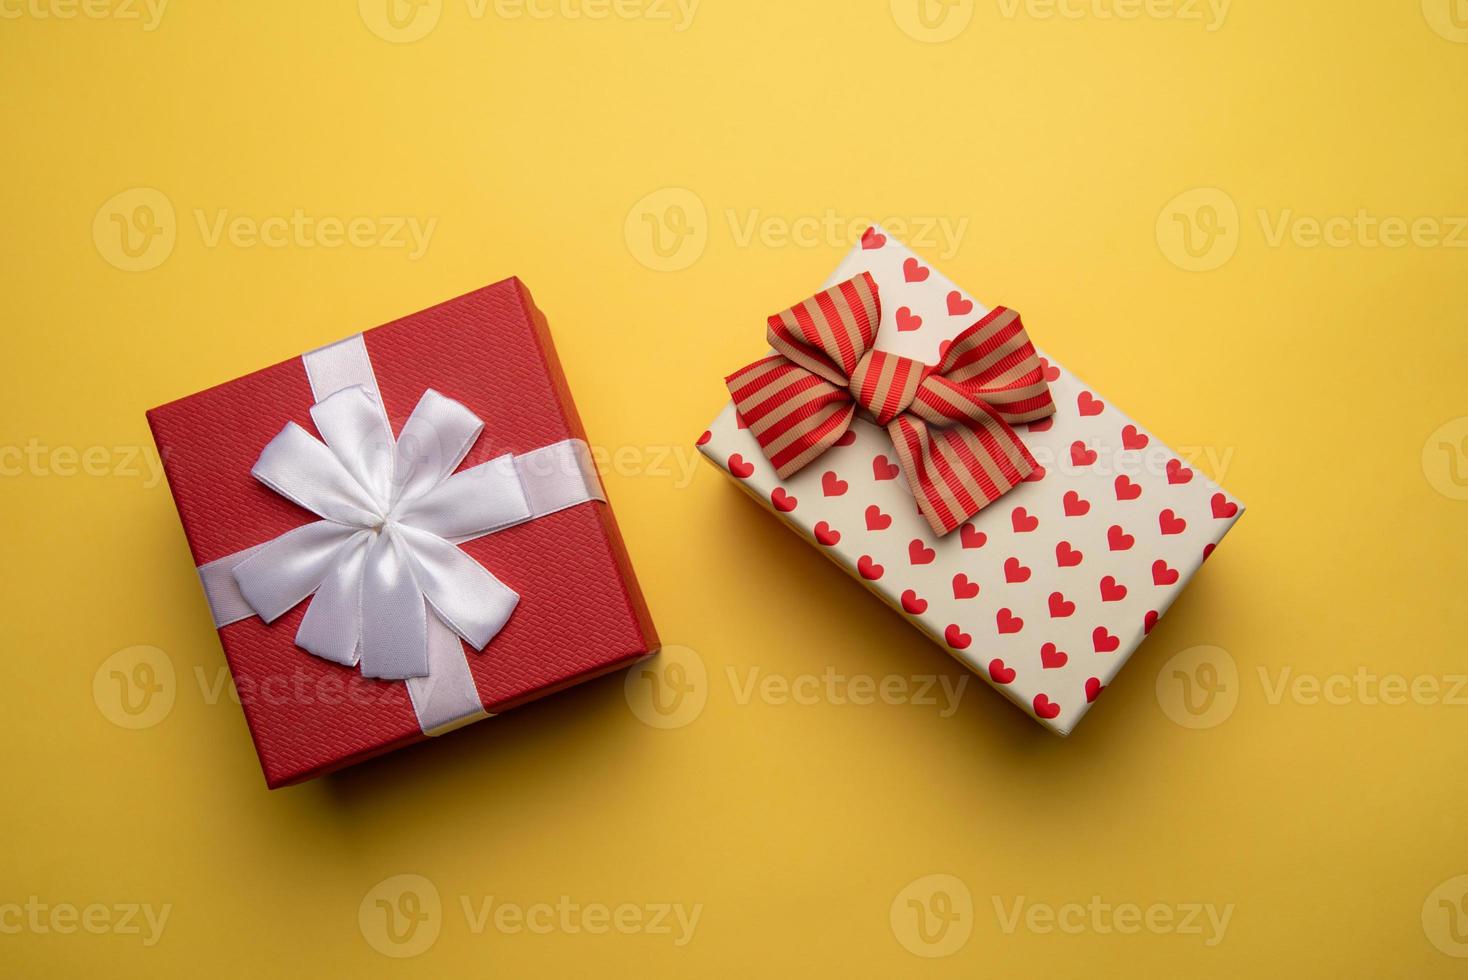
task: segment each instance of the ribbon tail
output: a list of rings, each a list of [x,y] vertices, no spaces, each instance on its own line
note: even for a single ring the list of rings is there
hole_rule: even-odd
[[[393,680],[427,676],[429,670],[427,643],[428,617],[422,592],[413,575],[413,561],[399,535],[400,529],[390,528],[375,536],[368,546],[361,589],[361,668],[363,676]]]
[[[299,527],[268,543],[232,569],[233,576],[245,601],[264,622],[271,623],[317,590],[330,574],[342,547],[359,529],[324,520]]]
[[[1012,425],[1036,421],[1054,414],[1055,408],[1039,355],[1028,336],[1019,313],[1006,307],[998,307],[953,339],[935,373],[955,387],[983,401],[1005,422]]]
[[[914,414],[901,415],[887,428],[919,508],[935,534],[944,537],[1034,473],[1037,464],[1016,433],[990,409],[968,425],[936,428]]]
[[[408,544],[415,578],[434,613],[475,649],[482,651],[508,621],[519,601],[519,596],[459,548],[437,536],[413,527],[403,526],[397,529]]]
[[[340,549],[335,566],[312,598],[295,637],[296,644],[311,654],[348,667],[356,666],[360,657],[359,644],[361,628],[362,588],[364,569],[371,536],[368,531],[359,531],[355,537]]]
[[[421,728],[428,736],[438,736],[489,716],[478,693],[466,656],[461,638],[437,616],[430,615],[427,620],[429,671],[428,676],[407,679],[406,686]]]
[[[829,382],[781,356],[775,355],[752,364],[727,378],[726,383],[740,417],[755,437],[781,479],[788,478],[831,448],[849,430],[855,415],[855,403],[848,391]]]

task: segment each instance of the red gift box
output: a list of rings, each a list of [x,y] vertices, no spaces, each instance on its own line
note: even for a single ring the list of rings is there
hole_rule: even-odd
[[[463,647],[483,710],[491,715],[637,661],[656,652],[658,641],[609,505],[594,499],[461,544],[463,551],[521,596],[513,615],[482,652]],[[543,318],[520,280],[510,279],[363,333],[362,338],[390,425],[396,434],[429,388],[459,402],[486,423],[459,470],[585,436]],[[315,521],[316,516],[274,492],[250,474],[263,449],[291,421],[316,434],[310,410],[316,400],[303,358],[295,358],[152,410],[147,414],[196,566],[205,566]],[[404,682],[366,679],[358,670],[311,655],[294,642],[308,603],[304,601],[268,625],[251,616],[218,629],[264,772],[271,788],[315,777],[426,738]]]

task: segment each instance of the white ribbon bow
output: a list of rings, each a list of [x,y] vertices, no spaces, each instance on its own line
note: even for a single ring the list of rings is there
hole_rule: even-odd
[[[463,405],[429,388],[395,440],[380,402],[367,388],[353,385],[315,403],[310,412],[325,444],[292,422],[264,448],[251,473],[272,490],[323,518],[275,538],[232,569],[245,603],[269,624],[314,593],[294,641],[312,654],[349,667],[360,663],[363,676],[399,680],[429,675],[429,612],[475,649],[481,651],[508,621],[520,598],[456,545],[532,518],[532,510],[510,454],[455,474],[483,430],[483,422]]]

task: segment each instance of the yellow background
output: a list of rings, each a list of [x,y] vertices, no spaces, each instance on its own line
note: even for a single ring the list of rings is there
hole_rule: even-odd
[[[4,0],[0,25],[3,148],[0,433],[3,502],[0,903],[171,905],[162,937],[0,931],[0,974],[11,976],[353,975],[856,976],[1457,976],[1468,946],[1423,924],[1468,868],[1468,705],[1443,703],[1462,656],[1468,503],[1449,466],[1468,427],[1468,252],[1431,241],[1376,248],[1355,217],[1399,218],[1464,243],[1468,11],[1439,3],[1236,2],[1221,21],[1191,0],[1140,8],[1074,0],[1063,14],[999,0],[931,8],[925,30],[905,0],[703,0],[682,31],[675,7],[634,3],[595,20],[574,0],[541,0],[549,19],[446,0],[417,12],[426,36],[403,44],[365,2],[170,3],[154,29],[105,4],[67,20],[68,0]],[[622,455],[607,484],[664,642],[679,646],[704,707],[679,728],[643,724],[619,675],[313,785],[266,792],[239,708],[214,688],[222,662],[167,490],[129,457],[151,449],[144,409],[515,273],[548,314],[593,442]],[[814,290],[870,218],[969,221],[956,255],[920,241],[917,247],[978,294],[1022,309],[1039,343],[1223,482],[1252,509],[1072,739],[1057,740],[974,681],[950,718],[931,706],[742,698],[749,675],[964,676],[963,671],[701,464],[689,445],[724,401],[719,378],[760,351],[762,316]],[[557,902],[703,906],[691,943],[664,934],[475,932],[460,904]],[[1221,943],[1196,934],[1004,931],[994,905],[1090,903],[1235,906]],[[377,245],[211,243],[198,217],[292,215],[437,220],[426,254]],[[1170,657],[1202,645],[1222,648],[1239,670],[1232,716],[1198,731],[1173,723],[1163,706]],[[373,944],[374,887],[397,874],[423,875],[442,900],[437,940],[416,958],[388,959]],[[1323,679],[1358,670],[1439,678],[1445,695],[1392,705],[1269,697],[1283,670]],[[910,882],[954,876],[972,900],[967,941],[943,959],[901,933]],[[174,249],[154,269],[123,272],[113,213],[155,228],[122,191],[151,187],[173,207]],[[171,709],[137,731],[117,724],[108,657],[171,667]],[[657,223],[692,230],[665,272],[647,236]],[[785,242],[778,223],[830,216],[839,228]],[[1310,245],[1308,218],[1336,219],[1337,246]],[[67,475],[68,449],[93,452],[93,475]]]

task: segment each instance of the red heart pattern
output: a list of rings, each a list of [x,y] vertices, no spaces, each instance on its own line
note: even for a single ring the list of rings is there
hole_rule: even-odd
[[[1083,553],[1077,550],[1067,541],[1061,541],[1056,546],[1056,552],[1057,566],[1063,568],[1074,567],[1080,565],[1084,559]]]
[[[1031,578],[1032,570],[1028,567],[1023,565],[1018,558],[1012,557],[1007,559],[1004,566],[1006,583],[1015,584],[1026,582]]]
[[[959,573],[952,579],[952,589],[955,599],[966,600],[978,597],[981,590],[979,584],[970,581],[966,573]]]
[[[730,407],[698,439],[700,451],[737,478],[770,509],[820,543],[829,554],[1028,712],[1056,731],[1070,731],[1170,603],[1243,510],[1205,476],[1057,364],[1042,357],[1042,368],[1059,409],[1056,415],[1018,428],[1039,463],[1026,482],[942,539],[933,536],[917,511],[888,434],[860,419],[815,463],[782,482]],[[833,282],[870,270],[880,284],[884,312],[877,346],[932,364],[984,307],[880,228],[870,228]]]
[[[1046,694],[1041,693],[1036,695],[1032,702],[1034,711],[1039,718],[1047,720],[1053,720],[1059,715],[1061,710],[1059,705],[1052,702]]]

